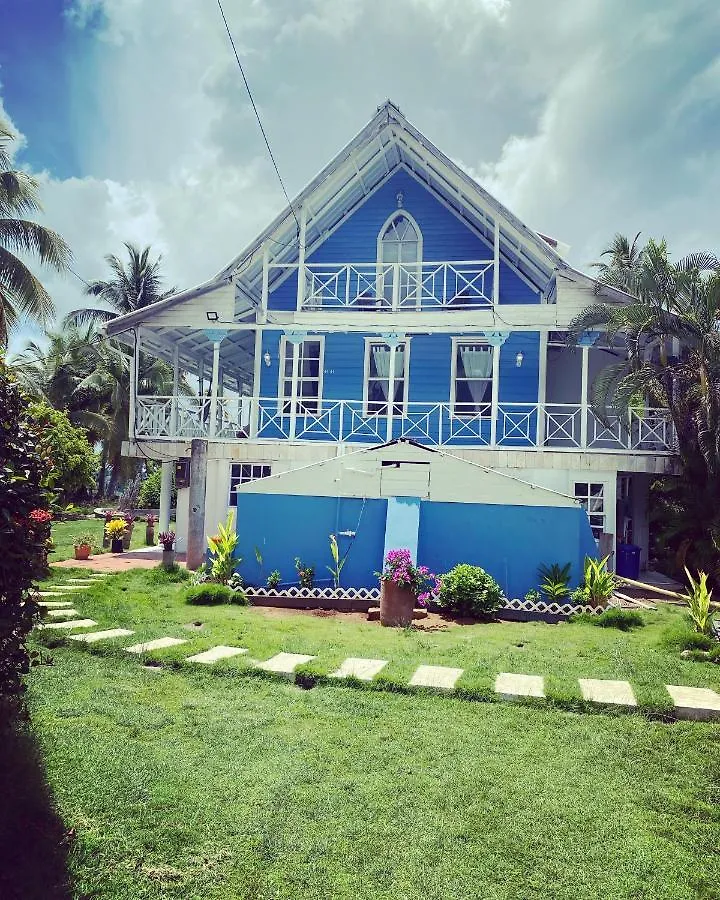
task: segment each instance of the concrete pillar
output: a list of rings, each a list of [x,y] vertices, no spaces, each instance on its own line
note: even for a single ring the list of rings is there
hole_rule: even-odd
[[[159,531],[161,532],[169,530],[171,505],[172,483],[174,468],[174,460],[166,460],[161,463],[161,479],[160,500],[159,523]]]
[[[204,562],[206,545],[205,538],[205,516],[208,443],[205,439],[196,438],[191,441],[190,484],[187,548],[187,568],[195,570]]]

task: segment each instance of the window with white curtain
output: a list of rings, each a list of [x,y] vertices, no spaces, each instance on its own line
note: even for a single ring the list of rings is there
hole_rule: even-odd
[[[298,413],[318,413],[322,393],[323,347],[323,337],[308,338],[298,345],[297,389],[295,396],[297,400],[296,411]],[[285,401],[282,406],[283,414],[291,413],[291,400],[293,396],[293,343],[283,337],[281,346],[280,397]]]
[[[390,369],[391,347],[384,342],[367,341],[366,345],[365,358],[365,415],[389,415],[388,403],[390,387]],[[407,372],[407,356],[405,343],[400,343],[396,348],[394,356],[394,369],[393,416],[403,416],[406,402]]]
[[[493,347],[483,342],[457,342],[454,346],[453,375],[453,390],[452,407],[454,416],[489,416],[491,412]]]

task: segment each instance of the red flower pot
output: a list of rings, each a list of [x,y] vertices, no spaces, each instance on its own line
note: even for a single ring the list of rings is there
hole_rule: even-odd
[[[91,553],[91,546],[86,544],[82,544],[74,547],[74,554],[76,560],[87,560]]]
[[[407,627],[413,623],[413,612],[416,600],[415,594],[410,588],[397,585],[391,581],[382,580],[381,585],[380,608],[380,621],[382,626]]]

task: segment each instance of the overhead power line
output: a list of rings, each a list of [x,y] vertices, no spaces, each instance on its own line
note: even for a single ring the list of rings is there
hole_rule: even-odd
[[[287,191],[274,156],[266,133],[264,128],[247,79],[222,5],[221,0],[216,0],[237,63],[254,112],[263,138],[278,179],[291,212],[296,222],[298,230],[300,230],[300,224]]]

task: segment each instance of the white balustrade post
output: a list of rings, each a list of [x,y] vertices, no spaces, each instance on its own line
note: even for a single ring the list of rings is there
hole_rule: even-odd
[[[393,435],[393,420],[394,404],[395,382],[395,361],[397,344],[393,342],[390,347],[388,382],[388,406],[386,428],[386,440],[391,442]]]
[[[259,320],[264,324],[267,320],[267,313],[269,298],[269,248],[267,242],[263,245],[262,262],[262,281],[261,306]]]
[[[497,428],[499,412],[499,386],[500,358],[501,348],[509,336],[509,332],[503,331],[484,332],[484,337],[493,348],[492,369],[491,417],[491,424],[490,447],[497,447]]]
[[[581,351],[581,410],[580,433],[580,448],[587,449],[589,408],[588,399],[589,346],[583,345]]]
[[[257,439],[260,407],[262,363],[263,365],[262,352],[262,337],[263,333],[260,327],[256,327],[254,348],[253,375],[253,382],[251,408],[250,423],[250,438]]]
[[[219,371],[220,341],[213,341],[213,356],[211,386],[210,409],[209,438],[215,438],[217,431],[217,410]]]
[[[170,521],[172,482],[174,467],[174,460],[163,460],[161,464],[161,479],[159,513],[159,532],[169,531]]]
[[[499,283],[500,267],[500,226],[499,221],[496,217],[494,232],[494,247],[493,270],[493,305],[498,305],[500,297]]]
[[[536,428],[536,444],[539,449],[543,449],[545,440],[546,410],[545,411],[546,400],[547,362],[548,340],[548,332],[543,330],[540,334],[539,347],[538,388],[538,398]]]
[[[286,341],[291,343],[293,348],[292,367],[291,393],[290,402],[290,422],[289,439],[294,441],[296,433],[298,381],[300,353],[300,347],[304,342],[307,336],[307,332],[293,331],[285,331]],[[284,372],[281,367],[281,384],[284,384],[285,379]],[[281,358],[278,363],[282,367],[285,361]]]
[[[172,388],[171,409],[170,432],[171,437],[177,437],[178,415],[179,370],[179,347],[176,345],[174,349],[173,358],[173,377]]]
[[[392,299],[392,309],[397,310],[399,305],[400,287],[400,263],[392,263],[393,278]]]
[[[297,274],[297,311],[300,312],[303,308],[305,296],[305,263],[306,241],[307,211],[307,205],[303,204],[301,210],[300,218],[299,239],[298,267]]]

